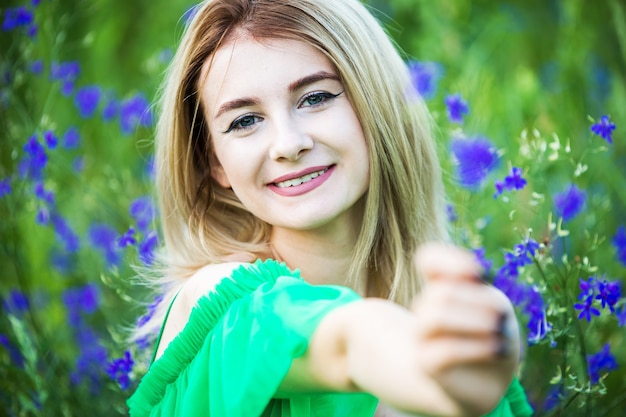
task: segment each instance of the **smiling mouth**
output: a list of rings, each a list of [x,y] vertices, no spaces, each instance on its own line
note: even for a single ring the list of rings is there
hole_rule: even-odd
[[[307,174],[301,177],[275,183],[278,188],[283,188],[294,187],[310,181],[318,177],[328,171],[329,168],[325,168],[325,169]]]

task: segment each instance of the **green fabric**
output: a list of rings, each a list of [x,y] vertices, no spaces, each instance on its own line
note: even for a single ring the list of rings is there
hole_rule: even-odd
[[[282,399],[272,399],[294,360],[305,353],[309,340],[320,321],[330,310],[361,298],[347,287],[333,286],[313,286],[302,280],[297,272],[290,271],[285,265],[272,260],[241,266],[233,272],[230,279],[224,279],[214,291],[201,298],[193,309],[186,327],[169,345],[161,357],[154,362],[127,403],[132,417],[146,416],[279,417],[337,417],[341,416],[372,417],[377,405],[377,399],[370,395],[361,393],[299,394]],[[488,417],[525,417],[532,414],[521,385],[515,380],[502,401]]]

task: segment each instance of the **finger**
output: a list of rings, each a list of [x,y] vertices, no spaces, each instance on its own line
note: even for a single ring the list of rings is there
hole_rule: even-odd
[[[504,333],[506,329],[504,325],[507,321],[508,313],[481,306],[478,308],[466,308],[466,306],[456,304],[443,309],[431,310],[430,312],[420,311],[419,318],[421,325],[420,332],[423,338],[433,338],[445,336],[477,337],[488,336],[497,336]]]
[[[504,342],[498,337],[469,338],[455,337],[450,337],[448,338],[440,338],[430,341],[421,352],[425,359],[423,365],[426,371],[432,375],[436,375],[442,372],[455,367],[471,365],[486,365],[492,363],[498,363],[503,360],[508,360],[508,356],[503,355],[504,345],[509,342]],[[506,349],[510,350],[507,345]]]
[[[427,283],[432,281],[445,279],[446,280],[474,282],[481,282],[482,269],[472,253],[455,246],[441,243],[428,243],[419,247],[414,256],[414,263],[418,272]]]

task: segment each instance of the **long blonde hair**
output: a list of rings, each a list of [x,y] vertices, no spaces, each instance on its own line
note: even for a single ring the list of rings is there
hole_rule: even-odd
[[[446,239],[445,208],[440,168],[431,131],[431,119],[423,103],[412,88],[405,64],[394,46],[377,21],[358,0],[209,0],[199,5],[170,67],[162,91],[156,137],[156,183],[164,241],[162,283],[169,282],[170,295],[191,274],[203,265],[222,262],[229,255],[235,253],[259,254],[267,249],[270,227],[247,211],[231,190],[220,187],[210,176],[210,139],[199,94],[202,68],[216,50],[236,32],[257,39],[293,39],[306,42],[323,52],[335,66],[362,126],[369,150],[370,184],[366,199],[363,224],[353,255],[353,273],[364,268],[370,271],[366,287],[405,306],[419,289],[419,280],[410,261],[414,250],[421,242]],[[354,283],[356,287],[364,287],[363,283]]]

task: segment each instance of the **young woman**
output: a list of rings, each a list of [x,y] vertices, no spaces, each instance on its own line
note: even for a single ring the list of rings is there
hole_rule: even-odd
[[[532,412],[514,375],[519,355],[519,336],[513,310],[505,296],[480,281],[481,270],[469,254],[447,244],[443,188],[428,113],[411,86],[403,61],[377,22],[357,0],[215,0],[202,3],[186,31],[165,83],[157,134],[157,184],[165,243],[162,259],[166,310],[139,332],[162,326],[152,366],[129,401],[131,416],[393,416],[398,414],[456,416],[527,416]]]

